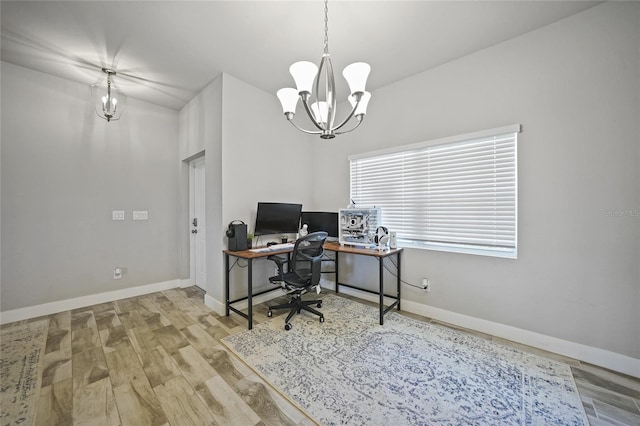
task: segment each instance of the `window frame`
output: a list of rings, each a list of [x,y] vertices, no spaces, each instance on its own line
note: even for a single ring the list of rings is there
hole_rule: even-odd
[[[513,247],[505,247],[451,242],[427,241],[402,237],[402,230],[399,230],[399,234],[397,239],[398,247],[422,249],[496,257],[517,259],[518,251],[518,135],[521,131],[521,124],[514,124],[508,126],[453,136],[380,150],[357,154],[348,156],[349,164],[350,198],[355,201],[358,207],[373,207],[373,205],[360,206],[357,197],[354,193],[354,162],[361,160],[370,160],[390,156],[401,153],[416,152],[424,153],[437,147],[444,147],[448,145],[455,147],[489,138],[494,138],[506,135],[513,135],[513,164],[514,168],[513,179]],[[384,201],[374,207],[381,207],[383,223],[386,227]],[[420,167],[420,170],[427,170],[428,166]],[[426,214],[427,209],[420,211]]]

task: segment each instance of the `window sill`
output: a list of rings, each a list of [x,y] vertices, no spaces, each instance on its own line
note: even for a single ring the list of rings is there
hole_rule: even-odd
[[[481,247],[475,248],[461,245],[447,244],[429,243],[407,240],[398,240],[398,246],[404,248],[408,248],[437,251],[466,254],[484,256],[513,259],[517,259],[517,249],[498,249],[490,247],[482,248]]]

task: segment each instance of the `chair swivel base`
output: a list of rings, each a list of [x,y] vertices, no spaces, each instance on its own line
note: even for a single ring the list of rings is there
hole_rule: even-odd
[[[304,310],[319,316],[319,321],[324,323],[324,315],[320,312],[312,308],[310,305],[314,305],[318,308],[322,308],[322,300],[312,300],[306,301],[301,299],[301,297],[294,297],[289,303],[273,306],[269,306],[267,316],[271,318],[273,314],[272,310],[290,308],[290,311],[285,320],[285,324],[284,329],[289,331],[292,327],[290,320],[296,313],[299,313]]]

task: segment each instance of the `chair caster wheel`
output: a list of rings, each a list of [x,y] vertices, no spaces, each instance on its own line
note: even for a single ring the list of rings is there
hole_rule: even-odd
[[[290,323],[286,323],[284,327],[284,329],[288,331],[289,330],[293,327],[292,326]]]
[[[270,309],[267,313],[268,318],[269,317],[272,317],[273,314],[271,310]]]
[[[317,303],[316,307],[319,308],[323,307],[322,306],[322,303]]]
[[[324,316],[321,316],[319,319],[320,323],[324,323],[325,321]]]

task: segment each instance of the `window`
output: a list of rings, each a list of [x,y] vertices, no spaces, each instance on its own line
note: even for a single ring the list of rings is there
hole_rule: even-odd
[[[384,226],[397,233],[399,246],[517,258],[517,135],[520,131],[520,125],[511,126],[349,157],[350,169],[351,199],[360,207],[381,207]]]

